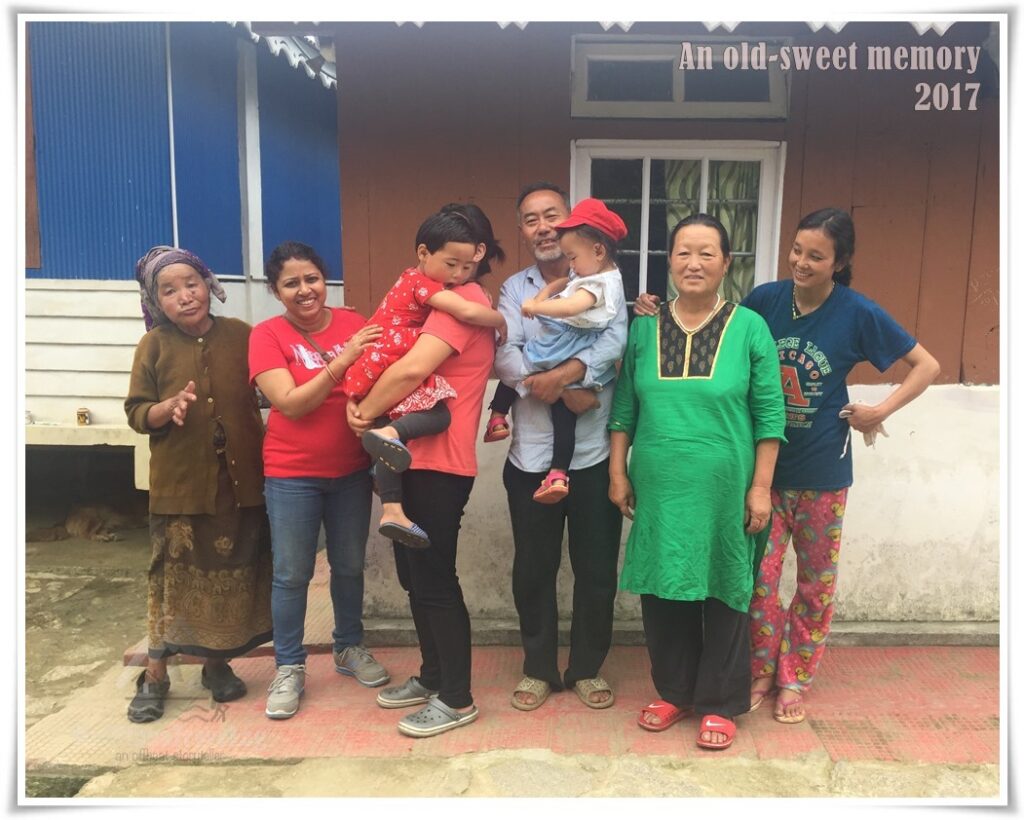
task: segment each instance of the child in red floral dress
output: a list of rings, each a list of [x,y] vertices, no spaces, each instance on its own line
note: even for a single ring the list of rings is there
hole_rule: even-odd
[[[418,265],[404,271],[368,322],[384,327],[384,334],[347,369],[343,381],[344,392],[355,402],[362,399],[385,370],[400,359],[414,345],[431,310],[439,309],[466,323],[496,328],[502,341],[506,332],[504,319],[499,312],[470,301],[445,289],[449,285],[466,281],[472,275],[490,270],[485,261],[502,254],[489,230],[482,232],[462,206],[448,206],[424,220],[415,239]],[[452,418],[443,400],[457,395],[444,378],[433,374],[378,422],[378,427],[362,436],[363,447],[383,469],[376,468],[376,477],[383,507],[379,533],[412,548],[426,548],[430,544],[428,535],[405,515],[401,502],[401,473],[409,467],[412,459],[404,441],[441,432],[448,428]]]

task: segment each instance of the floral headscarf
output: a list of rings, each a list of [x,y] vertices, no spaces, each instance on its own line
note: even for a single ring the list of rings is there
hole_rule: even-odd
[[[161,309],[156,291],[156,282],[158,273],[167,266],[180,263],[188,265],[198,272],[209,288],[211,293],[222,302],[226,301],[225,292],[216,277],[199,257],[187,250],[160,245],[152,248],[136,262],[135,277],[139,284],[142,309],[146,330],[169,321]]]

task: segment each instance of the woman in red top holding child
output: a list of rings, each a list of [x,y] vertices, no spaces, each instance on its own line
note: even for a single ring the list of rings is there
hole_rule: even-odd
[[[375,418],[406,397],[432,372],[445,379],[458,395],[446,401],[452,422],[444,432],[410,442],[412,466],[401,475],[406,508],[430,533],[431,549],[409,549],[396,539],[394,547],[397,575],[408,596],[422,656],[420,671],[400,685],[382,690],[376,700],[384,709],[423,705],[398,721],[399,732],[414,737],[427,737],[469,724],[479,715],[470,690],[471,656],[470,621],[455,568],[460,523],[477,471],[475,441],[480,421],[482,403],[495,352],[494,333],[488,328],[467,324],[442,311],[433,311],[410,351],[384,373],[361,402],[349,402],[348,424],[365,439]],[[472,279],[489,269],[488,260],[502,257],[485,214],[474,205],[450,205],[441,211],[464,214],[474,228],[475,260],[456,281],[455,293],[483,308],[490,304],[486,292]]]
[[[413,347],[428,317],[436,309],[469,324],[496,329],[503,340],[505,332],[504,316],[489,306],[472,301],[447,288],[464,280],[481,260],[483,252],[467,215],[459,210],[443,209],[422,222],[414,242],[419,265],[405,270],[384,298],[369,322],[383,327],[384,332],[346,372],[343,382],[344,393],[357,402],[364,398],[384,371]],[[376,478],[383,508],[379,533],[412,548],[427,548],[430,544],[429,534],[407,517],[402,507],[402,484],[399,474],[408,468],[412,459],[405,445],[409,440],[444,432],[452,420],[444,400],[456,397],[456,392],[444,377],[430,373],[410,394],[378,417],[375,429],[362,437],[363,446],[377,462]]]

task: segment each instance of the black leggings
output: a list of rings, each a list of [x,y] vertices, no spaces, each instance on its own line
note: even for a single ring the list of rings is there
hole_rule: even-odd
[[[474,482],[473,477],[459,476],[436,471],[410,469],[399,477],[404,481],[407,512],[430,533],[431,549],[412,549],[394,542],[394,554],[399,583],[408,594],[411,612],[418,638],[422,661],[418,677],[424,687],[439,691],[440,700],[452,708],[462,709],[472,705],[471,682],[471,627],[456,569],[457,547],[461,519]]]
[[[576,415],[559,399],[551,405],[551,414],[553,430],[553,448],[551,468],[568,471],[574,454],[575,440]],[[506,416],[518,395],[514,388],[499,381],[489,408]]]
[[[451,421],[450,411],[442,401],[430,409],[408,413],[393,421],[385,416],[377,419],[375,424],[377,428],[390,425],[394,427],[400,440],[405,443],[412,439],[433,435],[447,430]],[[382,503],[401,503],[403,499],[401,474],[395,473],[385,467],[377,466],[375,470],[375,477],[380,497]]]

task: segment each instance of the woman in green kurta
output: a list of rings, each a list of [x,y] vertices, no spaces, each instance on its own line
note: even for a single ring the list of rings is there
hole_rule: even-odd
[[[699,213],[680,222],[670,236],[669,267],[679,297],[663,305],[659,315],[634,319],[611,412],[610,498],[633,521],[619,587],[640,595],[654,684],[661,698],[645,708],[638,719],[640,727],[658,732],[693,712],[703,717],[697,744],[706,748],[728,748],[736,731],[731,718],[749,708],[749,639],[746,614],[752,589],[756,533],[764,529],[770,517],[770,483],[785,420],[775,344],[762,317],[719,296],[718,291],[730,261],[728,235],[718,220]],[[632,453],[627,476],[626,455],[632,443]]]

